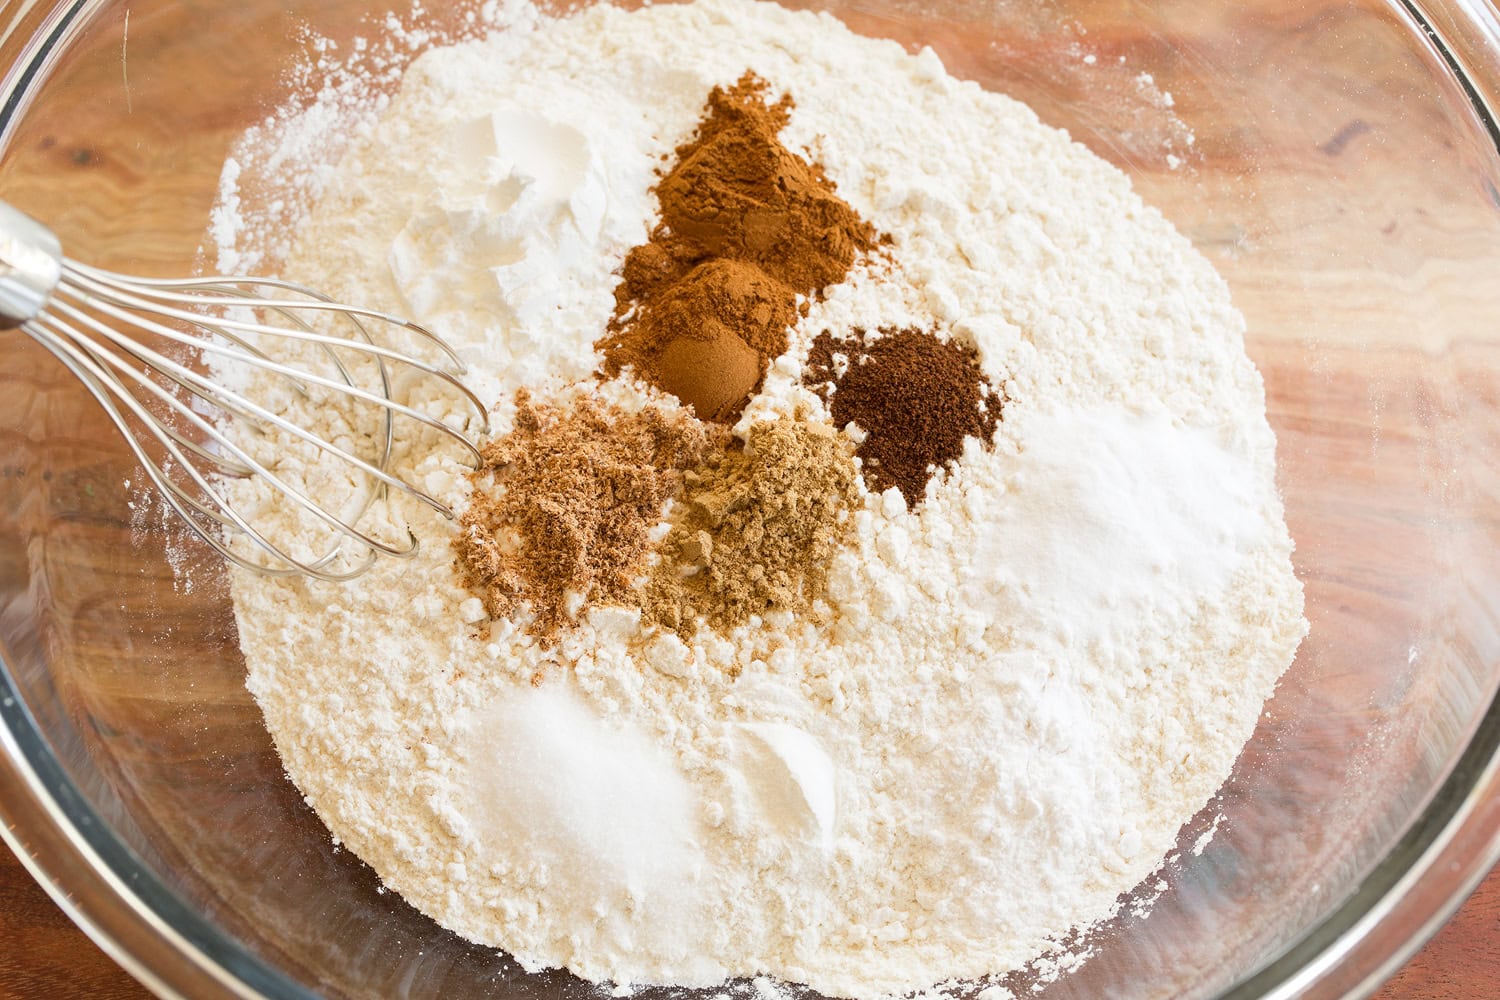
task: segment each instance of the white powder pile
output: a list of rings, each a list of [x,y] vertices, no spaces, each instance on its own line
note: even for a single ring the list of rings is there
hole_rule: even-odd
[[[943,327],[970,345],[1007,402],[992,448],[975,441],[913,510],[895,490],[863,497],[848,546],[834,559],[821,625],[775,613],[726,635],[647,635],[631,609],[590,608],[555,649],[536,644],[518,618],[472,636],[482,611],[454,572],[450,524],[399,496],[375,512],[423,541],[414,561],[387,562],[345,587],[237,574],[233,590],[250,682],[290,775],[333,833],[408,901],[465,937],[507,949],[529,968],[564,966],[595,982],[713,985],[731,976],[770,975],[838,996],[882,996],[1017,970],[1113,911],[1117,898],[1156,870],[1181,828],[1220,787],[1306,629],[1278,495],[1261,383],[1242,346],[1243,322],[1214,270],[1109,166],[1014,102],[948,76],[936,56],[856,36],[833,19],[746,0],[703,0],[627,13],[600,6],[556,22],[516,7],[486,39],[432,49],[412,63],[397,94],[354,132],[341,163],[319,173],[317,205],[298,225],[284,275],[353,302],[412,315],[456,345],[503,433],[515,387],[550,388],[593,372],[619,265],[654,223],[653,172],[696,125],[709,90],[753,71],[796,100],[783,141],[820,161],[844,198],[892,242],[890,259],[867,262],[810,308],[736,429],[802,408],[827,419],[821,400],[801,386],[801,359],[822,330]],[[306,140],[291,126],[261,131],[227,171],[221,251],[229,261],[271,252],[283,236],[235,197],[244,174]],[[461,456],[429,434],[402,440],[395,466],[446,502],[464,503]],[[461,425],[463,408],[428,382],[410,383],[404,401]],[[317,431],[332,418],[287,399],[287,413]],[[639,388],[610,382],[600,393],[639,406]]]

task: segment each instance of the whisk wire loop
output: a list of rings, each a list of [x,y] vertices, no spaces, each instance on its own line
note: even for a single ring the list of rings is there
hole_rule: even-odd
[[[216,553],[235,566],[274,577],[304,576],[336,583],[366,572],[381,556],[411,557],[419,542],[395,512],[381,533],[405,533],[403,541],[388,541],[359,526],[374,504],[394,490],[451,519],[452,507],[391,469],[398,418],[459,444],[470,463],[478,465],[481,451],[463,430],[395,397],[393,373],[403,368],[452,391],[474,411],[473,425],[487,432],[487,409],[462,379],[466,366],[453,348],[426,328],[376,310],[343,305],[314,290],[276,278],[200,277],[179,279],[139,278],[78,263],[63,256],[50,231],[0,202],[0,326],[17,327],[55,355],[100,405],[167,506]],[[288,385],[306,408],[340,400],[342,421],[374,408],[379,427],[328,441],[255,396],[272,383]],[[261,454],[294,441],[339,463],[347,472],[331,479],[318,475],[293,483]],[[295,516],[278,524],[321,525],[329,544],[281,542],[258,520],[278,497]],[[372,332],[377,328],[404,334],[442,357],[436,364],[402,350]],[[331,481],[342,497],[337,513],[315,497],[313,483]],[[238,507],[252,496],[228,480],[262,482],[249,510]],[[371,442],[374,455],[358,455],[344,440]],[[322,367],[302,360],[307,356],[322,360]]]
[[[397,556],[415,554],[415,537],[406,550],[391,550],[351,527],[348,535],[369,543],[361,560],[343,571],[330,571],[325,568],[338,554],[337,548],[312,561],[298,560],[270,541],[230,504],[215,484],[211,482],[162,434],[163,428],[149,412],[107,372],[90,351],[68,341],[59,340],[60,358],[82,381],[117,428],[165,502],[207,544],[226,559],[242,567],[273,576],[304,575],[331,582],[348,580],[369,569],[381,550]],[[212,504],[206,504],[176,481],[140,444],[117,399],[161,445]],[[203,515],[223,528],[235,529],[275,563],[250,560],[227,545],[217,534],[205,528],[192,514]],[[45,325],[34,322],[27,325],[45,333]]]
[[[160,313],[164,317],[190,323],[217,334],[226,329],[249,333],[275,336],[323,346],[344,348],[376,358],[398,362],[405,366],[441,379],[464,394],[479,412],[484,412],[483,404],[456,376],[397,351],[373,344],[309,332],[289,330],[281,327],[222,319],[207,323],[202,315],[164,308]],[[238,348],[186,334],[130,311],[149,308],[149,304],[122,298],[123,306],[114,301],[61,285],[57,298],[67,296],[123,322],[137,325],[156,335],[196,349],[247,362]],[[381,396],[367,392],[348,382],[340,384],[270,359],[263,352],[255,351],[254,365],[296,379],[339,390],[425,423],[467,445],[467,439],[433,418]],[[281,302],[272,307],[281,309],[296,307],[294,303]],[[473,457],[478,460],[477,448],[471,447]],[[248,303],[241,301],[236,305],[243,309]]]
[[[163,373],[171,375],[179,384],[229,410],[264,422],[354,464],[389,485],[406,491],[449,517],[453,516],[447,507],[398,479],[382,472],[240,394],[145,346],[106,326],[99,326],[97,332]],[[257,367],[368,402],[432,428],[460,443],[477,465],[480,459],[479,449],[460,433],[434,417],[366,390],[273,361],[256,360]],[[95,303],[95,308],[119,320],[136,323],[144,329],[168,339],[237,360],[246,361],[242,353],[226,346],[184,335],[159,324],[133,316],[106,303]],[[60,298],[53,306],[59,312],[87,322],[88,315]]]
[[[191,306],[243,306],[246,293],[237,289],[268,289],[293,293],[306,298],[293,300],[279,300],[250,292],[249,296],[257,305],[268,304],[272,307],[288,307],[304,311],[333,313],[370,320],[415,334],[442,353],[449,360],[453,374],[461,376],[467,373],[467,366],[458,354],[445,340],[418,324],[385,312],[339,303],[322,293],[303,285],[277,278],[208,276],[166,279],[127,276],[64,259],[64,274],[89,278],[100,285],[113,288],[126,294],[149,295],[163,300]],[[212,297],[215,293],[237,299],[232,302],[217,301]],[[202,289],[202,292],[185,293],[177,289]],[[408,355],[401,355],[402,362],[417,360]]]
[[[84,352],[104,361],[141,387],[227,452],[249,474],[258,475],[294,503],[330,527],[367,546],[393,556],[404,557],[416,553],[415,540],[410,538],[405,546],[388,545],[357,529],[315,504],[258,461],[211,423],[178,398],[109,351],[90,351],[85,348]],[[157,438],[201,488],[222,504],[222,496],[194,474],[198,471],[171,444],[183,445],[183,438],[158,420],[147,425],[147,431]],[[409,486],[358,458],[338,449],[332,449],[333,453],[385,483],[410,491]],[[54,318],[52,322],[74,345],[85,340],[77,330]],[[213,511],[201,508],[188,497],[183,497],[196,509],[225,526],[242,526],[238,519],[225,520]],[[138,418],[145,419],[145,411],[130,393],[116,393]],[[190,449],[214,464],[224,466],[222,458],[193,443]],[[305,436],[310,443],[333,447],[289,423],[287,429]],[[440,514],[447,507],[438,507]]]
[[[85,297],[86,304],[103,306],[107,304],[128,309],[154,309],[162,316],[199,326],[221,335],[225,330],[276,337],[350,350],[370,356],[397,362],[442,380],[466,396],[480,414],[484,412],[483,404],[454,373],[429,364],[402,352],[370,342],[361,342],[314,332],[300,320],[293,320],[302,328],[298,329],[218,317],[208,326],[202,314],[163,306],[159,307],[144,298],[98,284],[91,278],[85,277],[78,286],[96,294]],[[346,309],[320,302],[299,303],[291,300],[259,300],[247,295],[203,299],[197,304],[223,308],[244,308],[249,305],[261,310],[275,310],[287,315],[296,309],[343,312],[349,318],[373,319],[395,324],[429,338],[433,336],[421,327],[374,311]],[[195,346],[212,350],[210,343],[194,340]],[[256,351],[258,358],[270,362],[263,353]],[[185,340],[173,332],[174,339]]]

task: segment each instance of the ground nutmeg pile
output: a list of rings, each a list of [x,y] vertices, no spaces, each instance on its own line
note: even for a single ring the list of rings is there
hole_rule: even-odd
[[[684,472],[701,464],[716,438],[692,418],[651,406],[632,413],[582,394],[559,402],[538,402],[525,388],[518,390],[514,431],[481,447],[482,465],[472,476],[475,488],[453,542],[469,586],[482,595],[487,613],[501,619],[528,605],[533,616],[526,631],[551,643],[575,620],[573,601],[592,603],[628,602],[650,546],[649,531],[660,517],[664,503],[679,489]]]

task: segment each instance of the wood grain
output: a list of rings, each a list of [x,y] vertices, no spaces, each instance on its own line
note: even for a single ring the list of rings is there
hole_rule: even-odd
[[[1005,33],[951,18],[927,32],[952,69],[1017,95],[1131,172],[1135,184],[1225,272],[1251,322],[1285,448],[1299,546],[1321,618],[1314,633],[1333,654],[1306,664],[1278,710],[1287,724],[1251,753],[1272,774],[1282,765],[1302,783],[1278,791],[1277,808],[1337,798],[1349,748],[1382,716],[1442,703],[1435,694],[1408,695],[1407,654],[1444,652],[1425,623],[1411,624],[1412,596],[1389,585],[1441,575],[1421,562],[1428,482],[1444,503],[1459,503],[1458,457],[1489,446],[1460,440],[1441,450],[1434,422],[1464,410],[1448,349],[1468,331],[1489,346],[1499,240],[1484,220],[1498,196],[1475,180],[1491,173],[1492,145],[1483,162],[1466,163],[1444,101],[1423,89],[1428,73],[1389,18],[1360,14],[1375,1],[1243,3],[1227,35],[1206,12],[1195,27],[1192,0],[1083,0],[1089,34],[1051,29],[1049,5],[1014,3],[1018,24]],[[134,468],[91,406],[70,397],[54,366],[34,352],[8,360],[0,391],[0,454],[17,476],[52,477],[50,488],[30,490],[20,518],[0,502],[0,538],[13,528],[17,558],[0,576],[34,572],[65,630],[54,639],[83,667],[62,679],[58,701],[96,724],[76,737],[102,768],[101,783],[137,850],[228,929],[292,926],[297,953],[269,956],[332,994],[341,965],[378,967],[392,985],[410,972],[431,996],[471,979],[487,958],[464,956],[431,925],[380,896],[372,875],[328,845],[277,767],[234,660],[224,607],[173,590],[173,568],[110,540],[131,537],[133,520],[111,489]],[[95,263],[158,274],[181,268],[199,241],[228,143],[274,101],[274,68],[263,63],[288,24],[316,14],[320,31],[348,35],[327,14],[367,5],[301,0],[280,5],[271,24],[255,20],[273,5],[180,0],[132,7],[130,76],[122,74],[123,3],[98,25],[100,58],[71,63],[45,114],[24,122],[0,171],[0,194],[46,217]],[[8,853],[0,850],[0,997],[146,997],[146,993],[75,929]],[[1422,1000],[1500,996],[1500,875],[1492,876],[1455,921],[1378,996]],[[1339,840],[1374,823],[1333,824],[1319,813],[1317,823],[1283,824],[1289,855],[1312,841],[1335,862],[1353,853]],[[1218,119],[1205,104],[1228,80],[1244,88],[1245,115]],[[1470,366],[1465,392],[1500,413],[1492,366]],[[1183,34],[1169,42],[1150,31],[1153,9],[1178,8]],[[901,26],[851,2],[850,21],[880,34]],[[1140,70],[1147,65],[1176,105],[1141,100]],[[1408,744],[1373,744],[1368,760],[1387,761]],[[1425,684],[1453,678],[1435,667],[1419,676]],[[1169,166],[1164,148],[1186,157],[1183,171]],[[1419,569],[1385,573],[1405,560]],[[185,96],[182,77],[200,80]]]
[[[0,1000],[51,1000],[55,998],[87,997],[91,1000],[150,1000],[151,994],[115,964],[72,923],[33,880],[8,849],[0,845]],[[1498,868],[1485,880],[1454,918],[1372,998],[1376,1000],[1475,1000],[1500,995],[1500,872]]]
[[[0,844],[0,998],[20,1000],[24,998],[56,998],[87,997],[93,1000],[147,1000],[152,995],[121,969],[80,931],[32,878],[8,848]]]

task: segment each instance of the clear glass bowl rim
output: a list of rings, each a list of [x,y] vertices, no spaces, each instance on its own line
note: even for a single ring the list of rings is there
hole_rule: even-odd
[[[53,899],[87,935],[138,980],[162,997],[203,996],[203,990],[258,1000],[317,1000],[318,995],[270,966],[197,912],[164,884],[110,828],[70,780],[22,698],[9,664],[0,659],[0,836]],[[1347,899],[1261,967],[1217,996],[1217,1000],[1285,999],[1299,996],[1344,962],[1345,996],[1366,996],[1416,952],[1458,908],[1500,858],[1500,728],[1500,695],[1497,691],[1452,770],[1408,830]],[[1414,0],[1391,0],[1449,68],[1500,155],[1500,12],[1487,0],[1458,0],[1420,5]],[[0,75],[0,154],[53,64],[107,0],[69,0],[41,16],[17,60]],[[1392,948],[1363,948],[1421,881],[1442,880],[1444,891],[1417,916],[1416,928]],[[1460,852],[1459,865],[1444,856]],[[26,18],[24,6],[11,25]]]

